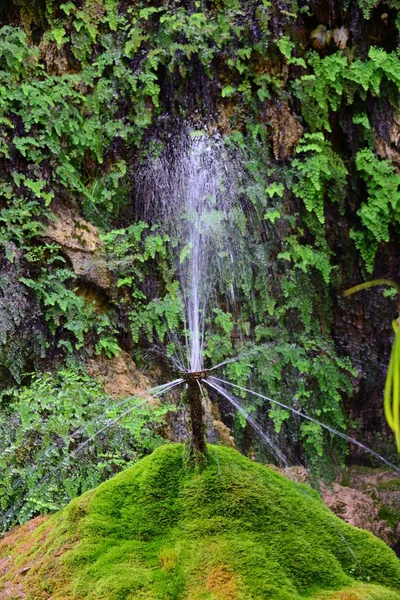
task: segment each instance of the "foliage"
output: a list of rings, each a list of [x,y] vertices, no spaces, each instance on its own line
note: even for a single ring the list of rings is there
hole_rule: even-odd
[[[281,334],[280,339],[274,339],[276,334],[271,327],[268,333],[265,328],[258,327],[258,342],[256,346],[249,345],[241,354],[238,360],[227,365],[226,370],[226,379],[239,385],[249,387],[248,380],[251,373],[252,389],[257,385],[258,390],[267,391],[267,395],[273,399],[315,418],[325,424],[342,431],[346,431],[346,422],[342,408],[342,393],[350,393],[352,389],[351,376],[356,374],[349,360],[338,356],[332,346],[327,346],[327,341],[316,336],[312,341],[307,335],[299,335],[292,339],[286,334]],[[289,455],[295,439],[301,440],[305,453],[305,459],[309,468],[316,474],[329,478],[330,474],[327,456],[334,455],[339,458],[346,450],[340,439],[326,435],[321,426],[307,421],[300,422],[288,410],[249,395],[243,394],[248,411],[256,410],[261,418],[265,408],[274,425],[276,433],[280,434],[280,445],[288,450]],[[287,445],[284,440],[291,438]]]
[[[44,307],[43,311],[51,333],[56,337],[58,347],[63,347],[69,352],[78,351],[84,347],[86,334],[91,332],[95,340],[95,353],[100,354],[103,350],[107,356],[111,357],[118,354],[120,349],[115,339],[115,330],[108,314],[99,312],[95,302],[89,302],[77,293],[77,288],[71,289],[71,284],[76,278],[75,274],[67,269],[57,268],[50,271],[42,267],[40,275],[35,279],[21,277],[19,281],[35,292],[36,297]]]
[[[248,256],[253,268],[239,261],[232,264],[228,275],[230,279],[219,282],[221,290],[229,289],[229,281],[234,281],[236,298],[234,304],[225,296],[224,304],[229,310],[216,309],[206,328],[206,356],[211,367],[232,357],[239,356],[225,367],[225,379],[242,386],[249,387],[307,414],[334,428],[345,431],[346,425],[342,404],[343,397],[352,392],[352,378],[357,374],[349,359],[339,356],[329,335],[331,324],[331,301],[329,290],[335,270],[333,256],[325,239],[325,228],[313,210],[300,224],[297,215],[286,206],[287,189],[294,179],[282,179],[282,169],[272,169],[268,160],[257,149],[263,143],[257,139],[253,148],[250,138],[245,138],[248,155],[246,186],[240,191],[250,198],[256,214],[247,215],[247,228],[242,236],[246,241],[238,256]],[[266,427],[265,412],[269,416],[282,440],[287,440],[287,446],[293,447],[293,440],[301,440],[306,463],[317,472],[328,475],[328,464],[332,456],[339,457],[347,452],[343,442],[328,435],[317,425],[302,424],[288,412],[260,400],[248,397],[246,407]],[[314,151],[314,146],[323,153],[334,153],[321,136],[309,136],[300,147],[306,151]],[[262,217],[273,212],[277,214],[273,227]],[[299,159],[296,168],[296,179],[302,176],[302,164]],[[331,183],[344,194],[344,182]],[[268,243],[260,242],[259,229]],[[339,191],[333,199],[340,202]]]
[[[295,600],[318,597],[324,600],[338,594],[366,599],[399,600],[400,567],[396,556],[384,543],[365,531],[351,527],[329,511],[310,488],[292,481],[273,470],[252,462],[232,449],[209,446],[209,464],[201,471],[184,469],[183,445],[166,445],[100,487],[75,500],[62,512],[43,524],[34,534],[21,531],[21,539],[6,538],[0,546],[0,557],[8,556],[13,568],[0,580],[3,587],[21,569],[35,561],[35,566],[24,576],[28,599],[40,596],[43,592],[93,600],[106,596],[111,600],[141,595],[150,599],[188,597],[198,599],[222,594],[232,598],[265,598],[269,596],[281,600]]]
[[[12,523],[25,521],[34,515],[58,509],[67,503],[70,499],[95,486],[153,449],[161,440],[156,430],[168,407],[160,405],[156,409],[147,402],[142,406],[143,398],[135,397],[117,401],[105,393],[101,385],[89,377],[82,367],[70,364],[54,373],[44,373],[33,378],[31,384],[2,394],[3,398],[0,420],[0,465],[1,479],[0,492],[3,527],[7,527]]]
[[[353,230],[351,234],[366,264],[366,269],[369,274],[373,271],[374,263],[379,244],[383,242],[389,242],[390,238],[389,227],[400,222],[400,177],[393,167],[385,161],[378,159],[370,149],[364,149],[359,151],[356,157],[356,167],[367,187],[368,193],[367,201],[363,202],[358,212],[363,228],[362,230]]]
[[[117,276],[117,287],[122,291],[123,297],[130,323],[133,340],[137,343],[142,333],[152,342],[155,333],[161,343],[166,342],[166,333],[175,331],[182,322],[183,310],[178,283],[173,280],[173,274],[168,261],[168,236],[159,232],[157,226],[150,228],[145,222],[137,222],[125,229],[113,230],[103,235],[105,246],[107,267]],[[145,294],[141,286],[146,276],[156,268],[163,278],[164,289],[160,296],[152,298]]]
[[[362,11],[364,19],[369,19],[371,14],[371,12],[378,4],[377,0],[358,0],[358,3]]]
[[[303,115],[314,136],[310,140],[320,146],[311,148],[317,155],[300,162],[296,159],[293,164],[303,178],[293,186],[293,191],[304,200],[307,209],[317,211],[318,218],[322,222],[325,198],[343,200],[347,170],[338,154],[330,149],[327,154],[323,151],[322,144],[327,148],[322,129],[332,133],[331,116],[349,106],[354,106],[356,113],[352,121],[370,133],[360,133],[368,146],[358,151],[355,161],[355,168],[367,185],[368,199],[358,211],[362,228],[352,229],[350,235],[365,262],[367,272],[372,273],[378,244],[389,240],[389,225],[398,221],[397,201],[398,177],[392,166],[385,161],[377,159],[371,149],[374,140],[371,136],[368,116],[357,107],[364,106],[369,94],[379,98],[384,91],[397,110],[396,97],[400,84],[400,59],[397,52],[387,53],[383,49],[371,46],[367,59],[363,60],[339,51],[324,57],[313,51],[308,54],[307,64],[312,70],[293,82],[293,91],[300,101]],[[331,176],[337,187],[325,186]],[[297,150],[307,148],[304,137]]]
[[[391,91],[393,83],[396,90],[400,84],[400,57],[396,52],[388,53],[381,49],[372,46],[369,50],[367,60],[356,59],[350,60],[341,50],[323,58],[315,50],[309,53],[308,62],[311,72],[304,75],[293,83],[294,94],[301,100],[303,116],[313,132],[323,129],[331,131],[330,115],[338,111],[343,103],[354,104],[358,98],[365,101],[369,91],[379,97],[382,84],[386,84]]]
[[[341,399],[350,393],[354,368],[336,351],[332,336],[333,300],[340,292],[343,259],[353,240],[369,272],[373,270],[376,250],[394,239],[398,226],[398,176],[391,165],[374,154],[377,129],[372,105],[386,102],[397,109],[400,80],[399,54],[372,38],[365,39],[365,51],[352,42],[353,29],[345,49],[310,50],[309,22],[316,20],[311,8],[263,1],[216,0],[211,2],[120,3],[115,0],[71,2],[13,0],[13,19],[0,29],[0,202],[1,286],[0,374],[22,383],[25,373],[72,354],[104,353],[113,357],[124,344],[140,359],[141,349],[157,339],[172,348],[171,338],[184,337],[182,299],[170,261],[171,247],[178,242],[163,235],[162,222],[156,229],[137,220],[146,216],[133,214],[141,192],[135,189],[135,166],[154,141],[163,143],[177,123],[196,121],[195,127],[219,127],[228,143],[241,150],[244,178],[238,196],[242,209],[230,216],[237,229],[242,260],[221,278],[213,313],[208,316],[206,359],[211,366],[243,351],[252,353],[227,367],[230,379],[244,384],[252,371],[256,387],[341,429],[346,429]],[[113,284],[96,303],[86,291],[94,286],[71,272],[62,249],[43,240],[55,203],[74,201],[82,215],[101,230],[105,253],[97,258],[112,275]],[[287,420],[287,414],[272,409],[269,415],[283,435],[301,439],[309,463],[345,449],[315,428]],[[285,104],[305,129],[293,159],[290,148],[282,159],[273,158],[271,139],[286,140],[281,121],[274,122],[269,109]],[[333,241],[338,214],[352,225],[333,248]],[[358,148],[340,141],[350,128]],[[360,3],[366,19],[370,15],[371,1]],[[236,283],[235,302],[224,292]],[[342,30],[349,16],[344,10]]]
[[[345,190],[347,170],[342,160],[332,149],[330,145],[324,138],[322,133],[305,134],[297,147],[296,152],[302,154],[307,153],[307,158],[303,160],[296,159],[292,161],[292,166],[298,176],[298,181],[292,188],[294,193],[303,200],[307,211],[315,213],[319,222],[324,224],[324,203],[326,198],[343,205]]]

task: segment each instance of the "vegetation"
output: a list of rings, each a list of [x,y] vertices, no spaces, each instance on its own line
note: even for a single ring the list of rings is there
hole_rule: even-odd
[[[399,319],[392,321],[394,333],[395,335],[386,378],[384,394],[384,409],[387,422],[390,428],[394,432],[398,451],[400,452],[400,357],[400,330]],[[345,291],[344,295],[348,296],[359,291],[376,286],[386,286],[390,287],[389,293],[394,296],[400,292],[400,286],[396,282],[389,280],[373,280],[358,285]]]
[[[159,433],[160,425],[166,412],[175,408],[165,405],[151,406],[145,396],[116,400],[105,393],[101,385],[93,380],[78,366],[70,364],[54,373],[45,373],[35,378],[29,387],[22,387],[19,391],[9,390],[10,398],[4,392],[0,423],[0,502],[3,530],[12,524],[25,521],[34,515],[56,510],[65,505],[71,499],[94,487],[120,470],[127,467],[152,450],[163,441]]]
[[[22,489],[32,491],[43,476],[34,466],[39,444],[58,444],[43,468],[53,468],[68,452],[67,440],[80,425],[87,439],[91,434],[86,422],[109,410],[110,400],[83,371],[87,359],[128,350],[140,366],[149,365],[148,350],[152,344],[163,345],[172,354],[185,332],[183,305],[171,252],[177,243],[145,212],[136,176],[147,156],[159,156],[168,150],[168,136],[188,127],[219,133],[231,152],[241,156],[244,180],[238,195],[242,209],[231,215],[244,250],[251,247],[251,261],[242,261],[225,274],[207,324],[206,360],[209,367],[238,354],[240,359],[227,365],[224,372],[234,384],[245,385],[252,373],[252,386],[344,432],[348,428],[375,443],[374,431],[361,432],[354,407],[364,403],[363,371],[379,384],[368,400],[374,408],[383,394],[382,356],[369,364],[365,358],[376,330],[371,314],[383,329],[383,303],[361,316],[340,301],[342,290],[367,277],[395,278],[399,236],[398,107],[400,56],[393,43],[399,33],[398,4],[390,1],[387,14],[377,2],[338,2],[326,16],[320,8],[255,0],[214,0],[207,2],[137,2],[129,5],[116,1],[11,0],[0,11],[0,321],[0,355],[1,427],[6,430],[0,458],[9,470],[3,511],[22,497],[13,483],[22,476]],[[53,487],[26,506],[25,516],[61,503],[102,479],[154,444],[140,441],[121,422],[118,435],[126,441],[128,455],[118,451],[113,432],[100,451],[111,457],[99,476],[96,471],[95,448],[88,450],[79,472],[60,470]],[[343,442],[323,433],[319,426],[297,422],[287,412],[261,404],[249,407],[259,420],[272,422],[283,440],[291,440],[302,460],[325,475],[349,452]],[[96,252],[89,252],[80,238],[77,243],[89,266],[85,272],[76,267],[68,244],[48,238],[61,205],[97,237]],[[243,452],[255,446],[260,458],[266,451],[246,433],[241,418],[227,414]],[[361,353],[348,340],[360,318],[374,331],[360,341]],[[26,434],[33,443],[29,461],[22,468],[18,459]],[[42,417],[37,422],[21,420],[24,404]],[[99,267],[107,272],[107,284],[99,283],[92,272]],[[224,292],[235,280],[235,303]],[[54,420],[55,405],[63,416],[62,425]],[[381,450],[387,454],[392,446],[384,440]],[[164,374],[170,368],[160,361]]]
[[[399,599],[400,570],[399,563],[392,551],[369,533],[351,527],[330,513],[311,489],[289,480],[269,468],[253,463],[232,449],[209,446],[210,461],[203,471],[186,471],[183,465],[183,446],[169,445],[158,449],[153,454],[98,488],[73,501],[64,511],[48,520],[29,538],[21,532],[19,541],[6,537],[0,545],[0,557],[11,554],[14,566],[0,581],[4,588],[27,563],[31,567],[22,580],[28,598],[43,598],[51,594],[53,598],[124,599],[141,597],[150,599],[205,598],[255,599],[268,597],[289,600],[301,598],[338,598],[339,589],[342,598],[393,600]]]

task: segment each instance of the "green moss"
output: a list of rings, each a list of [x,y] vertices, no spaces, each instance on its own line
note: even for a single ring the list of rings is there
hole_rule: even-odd
[[[50,520],[56,524],[46,543],[47,547],[27,596],[36,599],[42,597],[33,587],[43,585],[46,557],[61,554],[56,547],[68,545],[68,539],[75,540],[59,561],[59,566],[46,576],[46,593],[52,592],[52,598],[126,600],[131,599],[190,600],[294,600],[302,598],[322,598],[400,600],[400,563],[391,550],[368,532],[353,528],[335,517],[307,487],[289,480],[272,470],[249,460],[231,449],[210,446],[208,466],[201,471],[185,469],[183,445],[167,445],[96,489],[75,500],[61,513]],[[57,580],[58,572],[63,573],[63,583]],[[348,590],[333,595],[329,591]]]
[[[380,491],[400,491],[400,479],[390,479],[379,483],[376,488]]]

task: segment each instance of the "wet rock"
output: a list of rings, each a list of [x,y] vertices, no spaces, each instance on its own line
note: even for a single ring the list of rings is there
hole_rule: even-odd
[[[310,482],[310,476],[306,468],[302,466],[293,466],[279,469],[280,473],[281,472],[287,477],[292,480],[301,483],[305,483],[305,484]]]
[[[400,540],[400,477],[390,472],[377,469],[364,469],[356,467],[350,470],[350,486],[361,491],[370,497],[376,502],[378,513],[378,518],[376,524],[366,528],[385,541],[391,546],[395,546]]]
[[[213,422],[213,427],[215,435],[218,441],[222,443],[223,445],[234,448],[236,447],[234,439],[231,434],[231,430],[220,420],[215,419]]]
[[[62,251],[70,260],[75,274],[103,289],[109,289],[111,285],[111,276],[104,262],[101,258],[101,253],[103,246],[98,229],[93,225],[80,217],[77,207],[63,202],[54,202],[51,207],[55,219],[50,223],[43,237],[60,245]]]
[[[47,72],[52,75],[62,75],[69,72],[73,72],[70,67],[68,55],[68,45],[63,45],[60,49],[55,42],[50,42],[46,40],[41,40],[39,47],[39,56],[41,61],[45,63]]]
[[[390,130],[390,142],[395,145],[398,150],[400,151],[400,114],[398,114],[393,120]]]
[[[172,403],[179,407],[179,409],[166,415],[163,436],[175,443],[179,443],[186,442],[190,437],[190,412],[186,402],[180,402],[184,388],[180,386],[170,392],[170,399]],[[207,443],[217,444],[233,448],[236,447],[235,442],[230,429],[222,422],[220,413],[217,406],[211,401],[204,385],[203,388],[202,402],[203,414],[203,418],[205,426],[205,434]]]
[[[389,131],[389,141],[382,137],[376,136],[375,147],[377,154],[383,159],[388,160],[395,166],[397,171],[400,173],[400,114],[394,118]]]
[[[89,375],[100,381],[104,386],[105,391],[113,398],[125,397],[133,395],[146,390],[152,387],[151,383],[147,377],[137,369],[130,355],[123,351],[117,356],[112,358],[108,358],[103,355],[90,359],[87,363],[87,368]]]
[[[218,110],[218,128],[221,132],[225,133],[229,133],[231,130],[231,118],[237,114],[237,108],[234,103],[224,102],[219,105]]]
[[[380,518],[379,514],[381,505],[368,494],[359,490],[343,486],[335,482],[330,490],[325,486],[321,489],[323,502],[338,516],[348,523],[356,527],[368,530],[391,546],[394,541],[394,532],[387,522]]]
[[[282,160],[292,156],[299,141],[303,133],[303,129],[296,117],[291,113],[287,101],[279,102],[275,100],[267,105],[266,111],[267,123],[270,128],[272,133],[273,151],[275,159]]]
[[[395,166],[397,171],[400,173],[400,151],[398,150],[382,138],[376,138],[375,144],[375,148],[377,153],[381,158],[389,161]]]
[[[206,438],[208,443],[217,443],[229,447],[234,448],[236,447],[234,438],[231,434],[230,428],[223,423],[220,411],[217,405],[212,402],[204,385],[203,387],[203,400],[204,420],[206,424]]]

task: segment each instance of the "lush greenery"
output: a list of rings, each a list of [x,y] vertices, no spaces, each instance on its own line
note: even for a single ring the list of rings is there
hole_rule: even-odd
[[[159,434],[159,427],[166,412],[174,408],[160,402],[159,406],[149,403],[149,397],[141,396],[115,400],[105,393],[101,385],[93,380],[79,367],[70,365],[54,373],[44,373],[34,378],[32,384],[17,391],[9,389],[10,399],[4,392],[0,423],[0,503],[3,529],[17,522],[23,522],[36,514],[56,510],[78,495],[95,486],[123,468],[132,464],[163,441]]]
[[[21,531],[17,539],[7,538],[0,544],[0,558],[10,554],[13,566],[0,581],[0,586],[7,586],[18,569],[30,568],[24,577],[23,586],[27,598],[40,598],[50,594],[55,598],[120,600],[129,598],[166,599],[217,599],[245,600],[264,598],[287,600],[337,597],[338,590],[342,590],[341,598],[395,600],[399,599],[400,565],[393,552],[369,533],[351,527],[333,515],[321,502],[316,493],[303,485],[294,483],[272,470],[252,462],[231,449],[210,447],[210,459],[204,471],[187,471],[184,466],[184,448],[178,444],[161,448],[129,469],[76,500],[32,533]]]
[[[345,356],[332,334],[341,293],[353,273],[388,277],[399,234],[400,176],[389,158],[396,154],[396,116],[400,78],[400,56],[388,42],[398,34],[396,2],[390,4],[389,24],[378,14],[373,35],[369,30],[376,2],[348,3],[340,9],[342,23],[316,23],[319,13],[293,2],[284,7],[266,0],[218,0],[207,2],[137,2],[129,6],[116,0],[40,1],[12,0],[0,13],[0,196],[0,384],[6,460],[8,493],[3,510],[20,497],[13,479],[22,477],[24,491],[34,489],[45,470],[30,469],[39,443],[53,444],[108,408],[109,399],[81,371],[83,362],[96,355],[114,356],[122,349],[131,351],[140,365],[148,364],[148,345],[158,342],[174,352],[177,339],[184,341],[183,305],[171,252],[178,241],[167,237],[162,223],[147,223],[140,210],[141,190],[135,188],[135,176],[148,155],[163,154],[169,134],[180,131],[183,122],[196,129],[218,130],[230,151],[241,159],[245,176],[237,197],[244,209],[232,215],[243,252],[252,251],[220,281],[219,297],[208,317],[206,359],[208,366],[238,354],[239,360],[226,366],[225,374],[233,382],[246,386],[252,373],[252,386],[343,431],[350,425],[343,406],[362,378],[349,356]],[[286,411],[255,403],[248,407],[261,422],[270,419],[284,440],[292,439],[305,462],[324,472],[329,462],[342,463],[345,444],[324,434],[318,425],[294,421]],[[74,215],[97,229],[99,245],[91,261],[108,272],[109,284],[104,288],[75,268],[65,247],[45,237],[60,204],[72,206]],[[97,483],[95,448],[87,452],[87,465],[67,479],[74,494],[84,489],[79,482]],[[55,490],[40,495],[41,506],[57,505],[66,498],[61,468]],[[34,446],[22,476],[19,457],[26,434]],[[62,447],[53,448],[43,469],[53,468],[68,444],[64,439]],[[19,414],[26,404],[43,416],[39,422],[23,421]],[[52,417],[52,395],[66,421],[60,430]],[[133,457],[119,454],[102,471],[110,475],[118,461],[130,461]],[[357,28],[349,21],[355,9],[366,39],[357,39]],[[245,450],[242,419],[236,416],[235,434]],[[230,302],[223,290],[236,280],[236,303]],[[278,148],[281,131],[286,129],[294,144]],[[113,456],[116,442],[110,439],[102,451]],[[64,374],[60,379],[42,374],[57,369]],[[393,127],[389,133],[381,123],[379,114]],[[138,442],[134,435],[127,445],[136,450]],[[288,117],[280,122],[272,107]],[[9,432],[5,425],[10,417],[14,427]],[[76,367],[63,367],[73,357]],[[124,426],[117,435],[130,436]],[[35,510],[33,500],[25,515]]]

